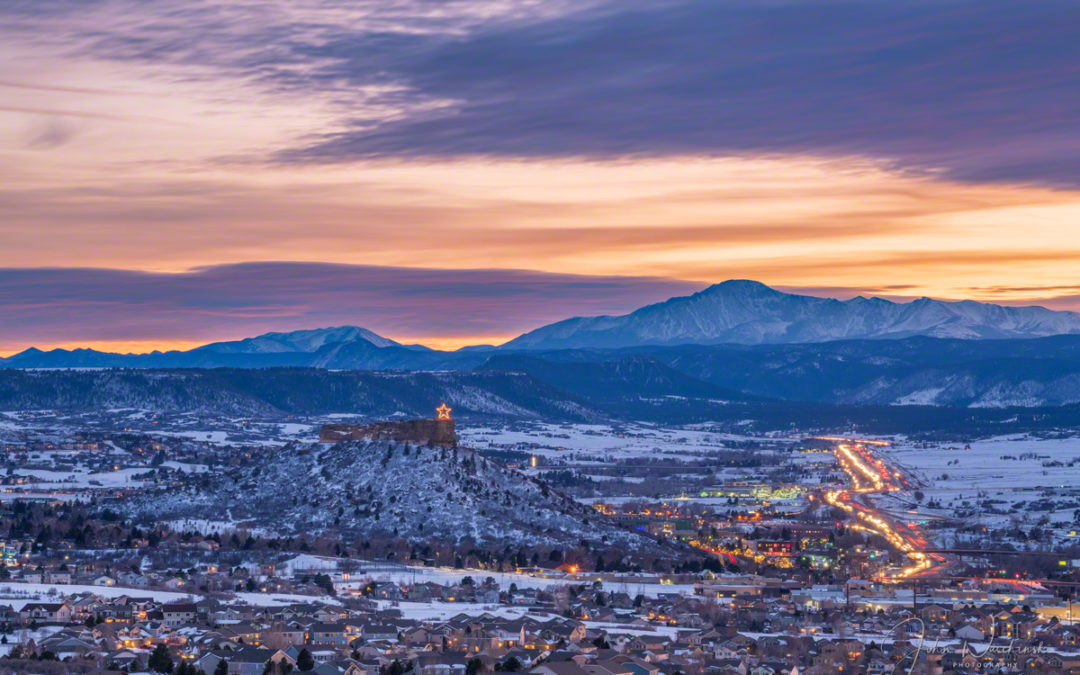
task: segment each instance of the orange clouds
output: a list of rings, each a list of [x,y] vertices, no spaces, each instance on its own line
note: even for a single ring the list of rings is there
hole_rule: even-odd
[[[215,164],[195,176],[168,168],[138,167],[73,181],[44,181],[0,192],[5,218],[0,229],[7,245],[0,253],[0,266],[88,266],[167,271],[241,261],[290,260],[453,268],[514,268],[566,273],[657,276],[706,282],[742,277],[788,286],[848,286],[911,285],[910,294],[962,298],[971,287],[1006,285],[1029,287],[1060,286],[1073,283],[1080,256],[1080,193],[1021,186],[968,185],[898,172],[866,160],[793,157],[758,158],[646,158],[604,162],[583,160],[499,161],[479,158],[437,162],[369,162],[309,169]],[[1045,298],[1031,291],[999,299]]]
[[[278,77],[270,82],[236,65],[234,32],[249,28],[262,15],[254,5],[219,7],[237,22],[215,22],[226,34],[193,36],[224,48],[191,51],[216,55],[227,63],[145,56],[130,59],[122,47],[138,50],[137,26],[66,13],[61,26],[87,42],[103,25],[118,33],[112,50],[85,49],[74,59],[67,40],[46,38],[38,31],[8,31],[0,55],[0,267],[95,267],[175,273],[211,265],[280,260],[449,269],[494,268],[577,274],[660,277],[704,283],[747,277],[786,287],[902,288],[902,294],[1015,302],[1070,298],[1080,260],[1080,191],[1018,185],[962,183],[932,172],[903,172],[885,159],[804,151],[655,152],[616,159],[431,155],[322,164],[282,164],[280,152],[342,133],[452,109],[452,97],[407,96],[408,86],[395,80],[361,85],[344,77],[306,82],[302,76],[324,64],[320,58],[267,65]],[[307,30],[375,21],[380,31],[403,19],[373,5],[359,14],[308,6],[326,23],[295,21],[289,10],[274,18],[302,45]],[[191,23],[169,13],[151,26],[183,31]],[[497,10],[490,6],[458,26],[455,35]],[[508,328],[479,326],[469,334],[506,336]],[[264,47],[262,40],[238,41],[253,54]],[[427,340],[455,338],[409,328]],[[671,108],[674,127],[682,110]]]

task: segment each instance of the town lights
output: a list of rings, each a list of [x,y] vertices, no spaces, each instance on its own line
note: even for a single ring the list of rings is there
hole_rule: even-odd
[[[921,573],[933,566],[930,558],[924,553],[916,549],[914,539],[909,542],[902,537],[885,518],[875,513],[870,509],[859,504],[853,505],[847,503],[850,499],[850,491],[834,490],[826,493],[825,499],[829,504],[855,514],[856,523],[865,522],[867,526],[853,524],[850,528],[878,534],[897,550],[905,554],[914,563],[898,571],[891,579],[885,574],[880,575],[883,581],[894,581]],[[855,492],[863,493],[898,490],[897,486],[891,483],[886,484],[883,476],[888,480],[890,473],[883,462],[867,455],[862,449],[843,443],[837,445],[837,458],[842,469],[851,477]],[[868,480],[874,487],[864,486],[863,480]],[[896,472],[896,477],[901,478],[900,472]],[[880,473],[871,467],[880,468]]]

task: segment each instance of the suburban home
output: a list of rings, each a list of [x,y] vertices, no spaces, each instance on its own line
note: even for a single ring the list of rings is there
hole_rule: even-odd
[[[194,624],[197,620],[197,608],[195,604],[191,603],[177,603],[173,604],[167,604],[162,607],[162,613],[166,626],[175,627]]]
[[[32,621],[42,622],[65,623],[70,622],[72,614],[71,609],[68,605],[60,603],[27,603],[19,612],[20,619],[25,623]]]

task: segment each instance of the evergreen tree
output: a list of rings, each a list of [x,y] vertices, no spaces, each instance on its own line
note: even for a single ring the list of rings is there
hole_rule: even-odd
[[[296,664],[298,670],[304,672],[313,670],[315,666],[314,660],[310,652],[304,647],[299,653],[297,657]]]
[[[214,671],[213,675],[228,675],[228,663],[225,659],[221,659],[218,663]]]
[[[172,657],[167,648],[164,644],[159,644],[152,653],[148,661],[148,666],[152,671],[160,673],[171,673],[173,669]]]

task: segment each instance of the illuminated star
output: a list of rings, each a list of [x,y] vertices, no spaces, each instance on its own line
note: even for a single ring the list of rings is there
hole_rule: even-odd
[[[444,403],[437,408],[436,407],[437,417],[438,420],[450,420],[451,418],[450,414],[452,409]]]

